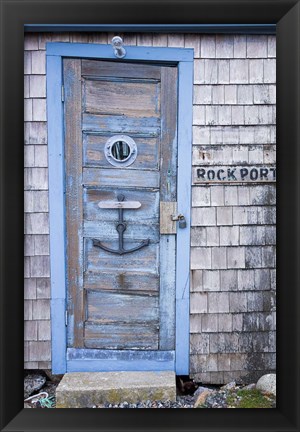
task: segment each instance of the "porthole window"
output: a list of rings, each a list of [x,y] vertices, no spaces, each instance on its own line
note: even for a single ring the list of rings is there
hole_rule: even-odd
[[[137,156],[137,147],[135,141],[130,137],[126,135],[115,135],[107,140],[104,151],[105,151],[105,156],[108,162],[112,165],[118,167],[126,167],[131,165],[135,160]]]
[[[111,148],[111,154],[114,159],[118,161],[122,161],[125,162],[130,156],[130,148],[126,141],[117,141],[115,142],[114,142]]]

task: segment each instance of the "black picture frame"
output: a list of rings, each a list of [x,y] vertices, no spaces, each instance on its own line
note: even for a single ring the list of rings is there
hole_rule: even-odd
[[[0,157],[1,191],[1,292],[0,304],[1,310],[1,431],[61,431],[65,430],[84,431],[97,430],[106,431],[156,431],[165,430],[198,431],[223,431],[227,430],[252,431],[299,431],[299,391],[300,387],[299,358],[299,276],[300,262],[299,258],[300,178],[299,122],[300,116],[300,9],[299,0],[238,0],[136,1],[64,0],[60,1],[0,0],[1,8],[1,153]],[[83,24],[111,24],[129,23],[158,24],[276,24],[277,34],[277,147],[278,183],[277,189],[278,241],[277,266],[278,304],[277,379],[278,405],[277,409],[247,410],[180,410],[115,410],[87,409],[37,410],[23,409],[23,199],[23,44],[24,24],[74,23]]]

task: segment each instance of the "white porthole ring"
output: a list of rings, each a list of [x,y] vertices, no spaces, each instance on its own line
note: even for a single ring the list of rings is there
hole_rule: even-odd
[[[136,159],[137,155],[137,146],[134,140],[130,137],[126,135],[121,134],[119,135],[115,135],[109,138],[105,144],[104,151],[105,156],[107,161],[112,165],[116,167],[127,167],[134,163]],[[119,159],[114,156],[113,151],[113,146],[119,142],[126,143],[129,148],[129,153],[127,157],[123,159]]]

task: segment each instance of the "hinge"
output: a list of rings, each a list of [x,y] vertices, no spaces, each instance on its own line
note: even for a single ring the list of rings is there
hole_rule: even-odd
[[[65,314],[65,326],[69,325],[68,324],[68,312],[66,309]]]
[[[65,96],[64,93],[64,87],[62,84],[61,91],[61,99],[63,103],[65,99],[64,96]]]

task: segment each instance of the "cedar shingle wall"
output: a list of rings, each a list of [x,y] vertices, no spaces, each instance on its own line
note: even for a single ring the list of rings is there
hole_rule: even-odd
[[[236,380],[254,381],[265,372],[275,369],[275,188],[274,184],[237,186],[233,185],[192,186],[191,283],[191,373],[197,380],[208,383],[221,383]],[[195,59],[195,70],[193,136],[193,165],[250,165],[275,163],[275,130],[276,114],[275,105],[276,91],[275,36],[219,36],[201,37],[201,59]]]
[[[191,281],[191,338],[190,342],[191,362],[191,374],[195,379],[207,383],[223,383],[233,379],[250,381],[275,367],[275,185],[192,185]],[[195,58],[193,123],[193,165],[240,165],[271,164],[275,162],[275,105],[276,91],[275,36],[192,35],[124,34],[124,45],[145,45],[194,48]],[[45,41],[108,43],[115,34],[65,34],[26,34],[25,42],[25,206],[25,368],[51,368],[50,295],[47,145],[45,54]]]

